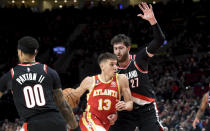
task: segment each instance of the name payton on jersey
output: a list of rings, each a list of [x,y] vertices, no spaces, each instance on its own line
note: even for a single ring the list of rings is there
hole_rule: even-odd
[[[23,74],[19,76],[18,77],[17,79],[16,77],[16,81],[21,85],[26,81],[36,81],[37,79],[37,73],[27,73]],[[43,81],[45,77],[41,75],[38,80],[39,83],[43,83],[41,82]]]

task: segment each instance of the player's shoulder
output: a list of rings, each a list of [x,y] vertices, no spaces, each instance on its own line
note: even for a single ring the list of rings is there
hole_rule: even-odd
[[[57,73],[57,71],[46,64],[42,64],[43,67],[47,69],[48,73],[49,72]]]
[[[126,75],[124,74],[117,74],[117,78],[119,81],[123,81],[128,79]]]
[[[88,76],[83,79],[83,83],[88,84],[92,84],[94,81],[94,76]]]
[[[128,77],[124,74],[117,74],[118,78],[126,78]]]
[[[58,78],[59,76],[56,70],[50,67],[45,64],[43,64],[43,68],[47,75],[53,77],[54,78]]]
[[[92,76],[88,76],[84,78],[80,84],[80,87],[86,89],[90,89],[93,84],[94,80],[94,77]]]

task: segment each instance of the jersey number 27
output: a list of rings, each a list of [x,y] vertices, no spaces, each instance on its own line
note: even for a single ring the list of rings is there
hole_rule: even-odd
[[[134,88],[138,87],[138,80],[139,82],[138,77],[130,79],[131,87]]]

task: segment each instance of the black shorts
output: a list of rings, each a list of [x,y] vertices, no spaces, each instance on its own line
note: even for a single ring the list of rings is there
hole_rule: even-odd
[[[152,104],[146,104],[148,105],[141,106],[134,104],[134,109],[131,111],[122,111],[118,112],[118,118],[114,125],[110,127],[109,131],[133,131],[138,127],[140,131],[159,131],[163,130],[163,128],[159,121],[159,119],[157,109],[155,103],[150,103]]]
[[[67,131],[66,124],[66,123],[62,115],[58,112],[45,112],[47,113],[43,113],[32,117],[33,118],[28,119],[26,123],[24,123],[24,127],[25,131],[63,131]],[[27,130],[26,129],[27,127]]]

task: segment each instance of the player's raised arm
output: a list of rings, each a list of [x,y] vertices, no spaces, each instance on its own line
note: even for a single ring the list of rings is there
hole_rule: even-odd
[[[204,112],[207,106],[208,102],[208,92],[204,94],[202,100],[200,107],[197,113],[192,125],[193,125],[193,128],[196,128],[196,126],[200,121],[200,119]]]
[[[139,8],[142,10],[143,14],[138,14],[137,16],[141,17],[142,19],[146,20],[151,24],[153,32],[153,36],[154,38],[150,43],[146,49],[146,52],[149,57],[150,57],[154,56],[154,52],[155,54],[156,52],[163,43],[165,38],[165,37],[155,17],[151,3],[148,7],[147,3],[143,2],[140,5],[139,3]],[[137,59],[138,57],[138,52],[137,54]]]
[[[126,75],[122,74],[119,74],[118,77],[120,88],[122,96],[123,94],[124,100],[125,101],[119,101],[116,105],[116,109],[119,111],[126,110],[130,111],[133,110],[133,102],[131,97],[131,93],[128,82],[128,77],[127,79]]]

